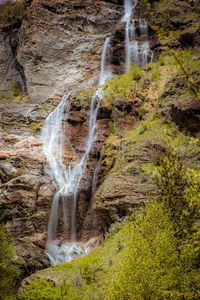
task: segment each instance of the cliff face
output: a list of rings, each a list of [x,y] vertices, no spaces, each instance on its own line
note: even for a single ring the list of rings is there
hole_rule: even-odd
[[[26,90],[33,100],[38,102],[56,94],[62,94],[69,90],[73,90],[86,88],[97,83],[100,64],[101,50],[105,38],[119,19],[121,15],[122,6],[114,3],[104,2],[103,4],[99,1],[92,2],[90,1],[64,1],[32,1],[30,5],[25,9],[25,16],[20,26],[16,24],[19,28],[14,28],[8,23],[3,24],[1,34],[1,89],[6,90],[10,88],[10,81],[13,79],[19,82],[23,90]]]

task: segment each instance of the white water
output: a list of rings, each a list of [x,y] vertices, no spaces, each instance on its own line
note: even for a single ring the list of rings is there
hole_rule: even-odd
[[[148,55],[150,50],[149,45],[149,41],[144,41],[141,46],[140,54],[141,56],[141,66],[143,67],[147,65],[148,61]]]
[[[63,121],[67,119],[70,106],[69,94],[64,96],[59,104],[47,118],[42,129],[41,136],[43,143],[43,153],[45,154],[48,164],[47,171],[51,177],[57,189],[52,202],[52,206],[49,219],[46,252],[52,265],[55,265],[69,261],[75,258],[75,257],[84,255],[88,253],[90,248],[90,242],[85,244],[76,242],[77,237],[76,224],[77,197],[79,185],[86,168],[88,157],[96,137],[96,132],[97,124],[96,124],[98,108],[103,97],[103,87],[99,87],[92,96],[90,107],[89,122],[88,137],[85,146],[85,150],[80,162],[75,165],[71,170],[70,165],[67,169],[63,162],[63,150],[65,129]],[[66,209],[66,201],[71,200],[71,243],[63,243],[57,236],[58,215],[59,203],[62,202],[63,214],[63,222],[65,229],[68,224]],[[99,85],[103,85],[112,78],[112,73],[110,69],[110,38],[107,38],[104,44],[102,52],[101,69]]]
[[[141,35],[146,35],[148,38],[148,26],[145,20],[139,19],[139,30]]]
[[[111,80],[113,76],[112,72],[110,68],[111,60],[111,51],[110,42],[110,38],[111,37],[107,38],[104,44],[102,52],[101,66],[101,70],[99,83],[100,85],[104,85],[107,81]]]
[[[129,67],[131,62],[133,62],[140,66],[144,67],[149,63],[148,58],[151,50],[150,49],[148,37],[148,26],[145,20],[139,19],[138,24],[139,29],[139,33],[142,39],[142,41],[140,44],[136,39],[136,35],[135,33],[136,29],[135,25],[136,21],[133,17],[135,9],[137,2],[136,0],[132,1],[133,0],[124,0],[124,15],[121,20],[122,22],[126,22],[125,31],[125,55],[126,53],[125,62],[125,72],[128,72]],[[152,53],[151,56],[153,58]]]
[[[131,17],[133,13],[134,8],[135,8],[136,3],[134,0],[134,6],[132,5],[132,1],[130,0],[124,0],[124,5],[125,13],[123,17],[122,18],[122,22],[126,22],[125,33],[125,71],[128,72],[129,67],[131,60],[131,53],[136,50],[137,51],[136,46],[137,48],[136,42],[134,46],[131,46],[131,41],[133,40],[134,42],[135,38],[135,24],[134,20],[131,20]]]

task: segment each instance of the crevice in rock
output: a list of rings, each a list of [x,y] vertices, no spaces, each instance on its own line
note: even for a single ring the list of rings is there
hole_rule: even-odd
[[[16,68],[18,71],[21,77],[23,85],[22,83],[22,89],[26,94],[27,92],[27,86],[26,79],[24,71],[24,69],[20,63],[19,63],[17,59],[15,59]]]
[[[56,8],[45,4],[42,4],[42,7],[47,10],[51,12],[56,14],[57,13],[58,13]]]
[[[18,39],[18,30],[14,29],[16,30],[10,30],[7,32],[3,32],[3,33],[2,37],[7,49],[7,53],[9,57],[8,70],[9,78],[6,79],[10,81],[14,80],[18,83],[20,90],[26,92],[27,94],[27,86],[26,79],[23,67],[19,62],[17,59]]]

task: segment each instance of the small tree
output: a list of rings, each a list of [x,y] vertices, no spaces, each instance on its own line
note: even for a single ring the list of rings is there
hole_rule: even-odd
[[[155,179],[155,182],[157,186],[158,201],[164,203],[167,210],[170,211],[171,219],[173,223],[176,235],[179,239],[179,249],[182,254],[182,259],[185,260],[185,265],[196,268],[200,268],[200,194],[200,174],[194,170],[186,171],[180,159],[175,151],[170,146],[166,153],[166,155],[159,158],[159,163],[158,174]]]
[[[163,202],[168,210],[170,211],[172,220],[175,225],[176,229],[178,228],[177,234],[183,234],[183,229],[180,221],[182,218],[183,212],[187,205],[187,201],[184,197],[184,192],[188,184],[188,176],[187,176],[183,165],[175,151],[170,147],[167,150],[165,155],[159,157],[157,162],[159,166],[158,169],[158,174],[155,178],[155,182],[157,187],[158,201]]]

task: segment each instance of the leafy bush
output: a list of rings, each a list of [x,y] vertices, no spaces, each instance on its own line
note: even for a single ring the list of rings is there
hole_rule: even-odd
[[[16,24],[22,20],[26,14],[25,8],[23,2],[21,1],[16,1],[14,4],[13,1],[8,1],[3,5],[1,6],[0,19],[0,23],[8,25],[6,24],[12,25]]]
[[[19,265],[15,258],[14,259],[15,250],[13,246],[13,241],[12,237],[10,233],[5,227],[2,221],[3,221],[3,215],[1,211],[0,212],[0,222],[1,220],[0,229],[0,299],[11,299],[14,294],[16,293],[16,289],[18,285],[20,273],[19,269]]]
[[[12,79],[12,83],[11,87],[13,96],[17,96],[21,93],[20,92],[19,86],[17,81],[13,80]]]
[[[178,230],[179,234],[183,234],[183,228],[180,228],[180,220],[182,216],[182,213],[185,207],[186,203],[183,199],[184,191],[187,185],[187,175],[185,174],[183,165],[179,159],[178,156],[173,149],[169,147],[165,155],[158,158],[157,162],[159,166],[158,170],[159,174],[155,178],[155,182],[157,186],[158,194],[159,194],[158,199],[159,201],[164,203],[167,209],[171,212],[172,220],[179,226]]]
[[[158,161],[159,166],[158,171],[159,175],[155,177],[155,182],[157,186],[159,197],[158,195],[158,200],[164,203],[166,207],[170,212],[172,221],[176,230],[177,236],[181,238],[186,238],[188,234],[192,234],[195,228],[199,231],[198,224],[200,220],[200,186],[199,175],[193,169],[189,175],[184,168],[183,164],[178,156],[172,147],[169,147],[167,150],[166,155],[159,158]]]
[[[169,214],[165,210],[164,205],[154,202],[150,202],[146,207],[135,215],[135,219],[129,227],[129,242],[123,255],[119,258],[118,263],[112,273],[115,274],[108,285],[106,292],[109,299],[160,299],[164,291],[176,289],[180,272],[180,266],[178,262],[178,254],[176,251],[176,240],[174,236],[174,230],[169,218]]]
[[[161,157],[160,160],[159,174],[156,178],[156,182],[159,196],[157,198],[160,203],[164,203],[165,206],[170,213],[171,218],[178,244],[177,245],[181,262],[183,278],[180,284],[179,291],[192,293],[191,299],[197,299],[200,293],[200,175],[196,170],[191,170],[187,173],[180,159],[172,147],[169,147],[165,156]]]
[[[55,288],[55,283],[52,281],[45,279],[39,279],[35,281],[30,283],[26,286],[22,287],[24,288],[24,292],[17,298],[20,300],[34,300],[38,299],[49,300],[56,300],[61,299],[60,294],[60,290],[57,288]]]
[[[109,108],[111,108],[113,103],[120,105],[124,105],[123,104],[124,101],[129,99],[134,96],[135,90],[135,81],[139,80],[141,78],[142,74],[142,68],[137,67],[136,65],[132,64],[129,69],[129,71],[125,74],[119,76],[115,76],[107,85],[106,83],[104,94],[104,105]]]

